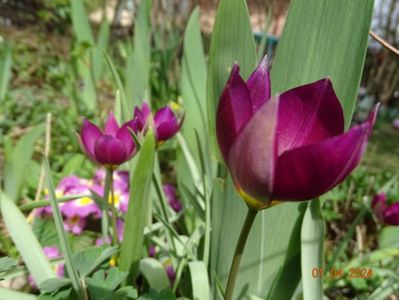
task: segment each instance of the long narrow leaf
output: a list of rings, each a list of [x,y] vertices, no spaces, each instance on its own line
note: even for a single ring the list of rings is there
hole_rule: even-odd
[[[6,95],[11,77],[12,56],[11,48],[7,46],[6,46],[5,50],[4,57],[1,58],[0,65],[0,104]]]
[[[193,261],[188,263],[191,277],[191,281],[193,293],[193,300],[206,300],[210,299],[210,291],[209,280],[206,265],[201,261]]]
[[[72,283],[73,288],[79,297],[83,297],[83,289],[80,283],[78,274],[73,264],[72,259],[72,254],[70,245],[65,232],[64,227],[63,221],[58,205],[54,185],[52,179],[51,171],[49,163],[47,159],[48,158],[44,158],[44,168],[46,176],[49,195],[54,220],[57,231],[58,236],[61,250],[64,256],[66,268]]]
[[[4,193],[0,191],[0,200],[1,210],[4,222],[11,237],[36,283],[39,285],[45,280],[56,277],[48,260],[43,252],[42,248],[27,222],[24,216],[19,210],[11,199]]]
[[[121,247],[120,262],[120,270],[129,272],[129,280],[136,277],[140,260],[143,254],[143,246],[144,230],[146,223],[148,212],[148,204],[154,164],[155,150],[154,132],[150,128],[142,144],[137,163],[135,167],[131,172],[132,175],[130,183],[130,188],[132,192],[130,195],[125,225],[124,235]]]
[[[36,295],[24,293],[8,289],[4,288],[0,288],[0,295],[1,299],[10,300],[36,300],[37,298],[37,296]]]

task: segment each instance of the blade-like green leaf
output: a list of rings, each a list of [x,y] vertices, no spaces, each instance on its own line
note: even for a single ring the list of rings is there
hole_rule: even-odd
[[[87,13],[82,0],[70,0],[71,8],[72,25],[76,36],[79,41],[85,41],[94,46],[94,37],[90,25]]]
[[[52,178],[51,169],[47,158],[44,158],[44,168],[47,181],[47,185],[49,192],[49,196],[54,220],[57,231],[58,236],[61,250],[63,254],[65,261],[65,265],[69,275],[73,288],[79,297],[79,299],[83,299],[84,292],[80,282],[78,274],[74,265],[72,261],[72,253],[70,245],[65,232],[64,227],[63,221],[58,205],[54,186]]]
[[[132,178],[131,176],[130,187],[134,193],[130,193],[128,208],[126,216],[124,235],[121,247],[120,262],[120,270],[129,272],[129,280],[136,277],[140,260],[143,254],[143,246],[144,228],[147,221],[148,211],[148,205],[154,164],[155,150],[154,132],[150,129],[147,133],[140,150],[138,160],[134,170],[131,170]]]
[[[41,246],[34,235],[23,214],[19,210],[11,199],[4,193],[0,191],[0,200],[1,210],[4,222],[11,237],[36,283],[39,285],[46,280],[55,277],[54,273],[48,260],[44,254]]]
[[[153,258],[145,258],[140,261],[139,269],[140,271],[146,279],[150,287],[154,289],[158,292],[170,286],[170,281],[167,275],[163,265],[157,260]]]
[[[355,103],[364,63],[366,51],[374,0],[337,0],[333,1],[325,0],[293,0],[291,4],[283,35],[280,41],[272,71],[272,90],[273,94],[282,92],[291,87],[318,80],[323,77],[330,77],[333,83],[335,91],[343,106],[346,125],[349,127]]]
[[[150,64],[150,35],[151,31],[150,22],[150,15],[152,4],[152,0],[144,0],[140,2],[140,6],[138,10],[137,18],[134,23],[135,29],[134,28],[133,49],[129,55],[127,63],[125,88],[127,100],[129,99],[128,103],[129,111],[132,111],[134,106],[140,104],[148,91],[149,84]]]
[[[193,298],[191,299],[198,300],[206,300],[210,299],[210,289],[207,269],[205,265],[202,261],[193,261],[188,264],[190,272],[192,289],[193,293]]]
[[[255,44],[250,24],[248,10],[245,0],[221,0],[218,7],[211,39],[207,84],[207,108],[210,134],[214,148],[214,153],[220,154],[216,145],[215,121],[216,111],[220,96],[228,77],[234,62],[238,62],[240,65],[242,77],[247,78],[254,68],[256,61],[256,55]]]
[[[324,241],[324,221],[321,209],[320,200],[318,199],[309,202],[303,221],[301,232],[301,261],[303,292],[303,296],[305,300],[318,300],[323,298],[322,276],[324,265],[324,255],[323,251]],[[319,276],[314,276],[312,271],[315,267],[319,272]]]
[[[20,139],[14,148],[10,157],[6,157],[6,162],[4,174],[5,176],[4,178],[5,192],[10,198],[17,201],[20,190],[23,185],[27,171],[26,169],[30,162],[34,149],[34,144],[44,132],[44,123],[33,128]]]
[[[93,74],[95,82],[96,82],[100,79],[103,72],[104,62],[103,54],[103,50],[106,50],[108,44],[110,33],[110,25],[107,19],[105,18],[100,28],[97,39],[97,43],[95,48],[93,52],[92,62],[93,66]]]
[[[0,104],[6,95],[11,78],[12,54],[11,49],[10,47],[6,45],[5,50],[3,54],[3,57],[1,57],[0,66]]]

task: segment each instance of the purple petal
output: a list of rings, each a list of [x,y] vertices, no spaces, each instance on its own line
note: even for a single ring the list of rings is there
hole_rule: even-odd
[[[273,199],[280,200],[308,200],[320,196],[331,189],[344,180],[359,163],[365,150],[368,138],[375,120],[376,110],[370,114],[369,120],[360,125],[356,126],[347,132],[343,134],[309,145],[303,146],[286,152],[278,157],[275,173],[275,179],[273,191]]]
[[[216,127],[217,137],[220,149],[226,163],[227,162],[230,149],[238,134],[251,117],[252,115],[252,105],[249,91],[245,83],[239,74],[239,67],[236,63],[233,67],[230,77],[222,93],[218,106],[216,118]]]
[[[126,161],[128,157],[128,154],[125,145],[118,139],[112,137],[108,135],[105,135],[98,139],[95,145],[95,152],[96,158],[99,163],[103,165],[119,165]]]
[[[277,123],[278,105],[278,98],[272,97],[269,101],[260,108],[244,128],[238,135],[230,150],[228,160],[228,166],[230,170],[236,186],[246,194],[257,200],[264,201],[268,200],[271,193],[274,174],[274,168],[276,157],[275,132]]]
[[[271,95],[271,91],[270,74],[268,68],[267,56],[265,55],[261,62],[257,67],[255,71],[252,73],[247,81],[247,85],[249,90],[252,104],[252,109],[255,113],[264,103],[270,99]]]
[[[317,142],[343,133],[344,129],[344,118],[342,108],[340,103],[334,92],[330,79],[323,79],[313,83],[294,88],[283,93],[280,98],[278,133],[278,156],[285,151]]]
[[[105,127],[104,134],[113,136],[114,137],[115,137],[119,129],[119,126],[117,122],[113,113],[111,112],[110,111],[108,118],[107,123],[106,121]]]
[[[100,129],[95,125],[86,119],[84,119],[82,129],[81,127],[81,132],[79,136],[79,140],[82,150],[88,155],[91,160],[96,161],[95,156],[94,150],[94,146],[97,140],[103,135]]]
[[[156,134],[158,142],[165,141],[173,136],[177,133],[179,129],[179,125],[175,115],[169,106],[165,106],[157,111],[154,117],[154,122],[156,130]]]
[[[375,214],[380,221],[380,222],[384,223],[384,211],[386,210],[387,206],[386,202],[387,198],[385,193],[382,193],[375,195],[372,200],[372,204],[371,205],[373,209]]]
[[[383,216],[384,223],[388,225],[399,225],[399,202],[396,202],[391,205],[384,211]]]
[[[127,152],[127,156],[129,157],[129,160],[135,153],[136,148],[135,145],[132,135],[128,128],[129,127],[129,122],[128,122],[124,124],[123,125],[118,131],[116,136],[118,140],[120,140],[125,146]]]
[[[137,129],[140,131],[142,131],[146,124],[147,120],[151,113],[151,111],[149,105],[145,102],[143,102],[142,105],[141,109],[136,106],[134,110],[134,120],[136,121]]]

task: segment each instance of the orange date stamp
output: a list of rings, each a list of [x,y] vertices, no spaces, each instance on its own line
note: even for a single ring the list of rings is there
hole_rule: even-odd
[[[343,278],[350,279],[365,279],[373,277],[373,270],[372,268],[362,267],[357,267],[355,268],[348,268],[350,269],[344,271],[344,269],[340,268],[332,268],[328,270],[326,270],[323,268],[314,268],[311,270],[311,274],[313,278],[320,278],[327,277],[330,279],[339,279]]]

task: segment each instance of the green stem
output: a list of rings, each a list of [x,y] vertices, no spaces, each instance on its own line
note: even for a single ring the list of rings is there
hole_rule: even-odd
[[[44,207],[50,205],[51,205],[51,201],[47,200],[38,200],[40,201],[36,201],[20,205],[19,208],[22,211],[28,211],[32,210],[36,208]],[[81,194],[77,194],[75,195],[70,195],[62,197],[57,198],[57,203],[61,203],[74,200],[80,198],[87,197],[91,198],[92,197],[91,195]]]
[[[112,236],[112,245],[114,245],[114,246],[119,244],[118,240],[117,223],[117,215],[115,207],[114,187],[113,186],[113,170],[108,168],[107,173],[109,178],[110,184],[109,192],[108,195],[107,200],[108,202],[110,198],[111,200],[111,204],[110,202],[111,208],[111,216]],[[108,197],[111,196],[111,198]]]
[[[249,208],[246,217],[245,221],[241,230],[239,238],[236,247],[233,259],[231,266],[227,284],[226,289],[224,300],[231,300],[233,295],[236,280],[242,255],[244,250],[247,239],[255,218],[258,212]]]
[[[101,207],[102,211],[102,231],[103,239],[105,244],[108,243],[108,239],[109,235],[108,231],[109,227],[109,221],[108,208],[109,204],[108,201],[111,187],[112,183],[112,170],[106,169],[106,173],[104,190],[103,197],[103,202]]]

